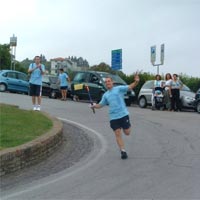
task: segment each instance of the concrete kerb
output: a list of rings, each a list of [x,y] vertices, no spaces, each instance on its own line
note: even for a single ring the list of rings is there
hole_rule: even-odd
[[[45,134],[29,142],[19,146],[11,148],[9,148],[0,151],[0,176],[11,173],[24,168],[28,167],[41,161],[53,154],[54,151],[58,149],[61,145],[63,140],[63,125],[61,121],[56,118],[51,116],[48,114],[43,112],[43,114],[47,116],[53,123],[53,127]]]

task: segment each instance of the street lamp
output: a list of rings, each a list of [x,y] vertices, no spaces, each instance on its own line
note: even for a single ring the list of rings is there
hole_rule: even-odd
[[[12,69],[12,62],[13,64],[13,68],[15,71],[15,67],[16,53],[17,39],[17,37],[15,37],[14,33],[12,37],[10,37],[10,41],[11,53],[11,71]]]

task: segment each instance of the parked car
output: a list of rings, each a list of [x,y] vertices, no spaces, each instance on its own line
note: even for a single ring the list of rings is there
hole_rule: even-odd
[[[0,73],[0,92],[4,92],[6,91],[22,93],[28,94],[29,92],[29,86],[28,75],[24,73],[18,71],[10,70],[1,70]]]
[[[58,78],[58,76],[52,75],[43,75],[42,80],[42,95],[44,96],[48,96],[50,98],[55,98],[53,99],[60,98],[61,98],[61,94]],[[71,92],[69,87],[68,89],[67,96],[69,97],[71,96]]]
[[[200,88],[199,88],[196,93],[195,98],[194,106],[196,111],[199,113],[200,113]]]
[[[120,85],[127,85],[125,81],[123,80],[117,75],[110,74],[105,72],[89,71],[78,71],[80,72],[76,72],[74,77],[71,83],[71,90],[72,94],[80,99],[88,99],[88,95],[87,91],[84,86],[86,85],[88,86],[93,100],[98,102],[101,100],[102,96],[107,90],[105,83],[105,81],[106,77],[110,77],[113,79],[114,83],[115,86]],[[133,101],[134,101],[135,95],[134,91],[132,90],[130,91],[128,91],[126,95],[124,97],[125,102],[127,106],[130,106]],[[83,84],[83,87],[80,89],[76,90],[76,85],[80,85],[78,84]]]
[[[141,88],[138,97],[138,103],[141,108],[145,108],[147,105],[151,105],[152,90],[153,88],[154,80],[149,80],[148,82],[147,80]],[[190,108],[194,109],[195,93],[190,90],[186,85],[183,85],[182,89],[180,91],[180,97],[181,107],[184,108]]]
[[[59,98],[61,97],[60,88],[58,82],[58,77],[53,75],[43,75],[42,80],[42,96],[48,96],[50,98]]]

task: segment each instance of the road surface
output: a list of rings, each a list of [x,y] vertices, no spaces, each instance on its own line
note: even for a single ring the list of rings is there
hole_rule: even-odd
[[[54,200],[61,199],[65,200],[78,199],[106,199],[104,200],[113,199],[200,199],[200,133],[199,129],[200,115],[194,112],[179,112],[153,111],[149,109],[142,109],[135,106],[129,107],[130,117],[132,125],[132,132],[131,136],[124,136],[126,147],[129,157],[127,160],[121,160],[119,151],[116,144],[114,136],[109,126],[108,117],[108,111],[107,107],[97,110],[95,115],[88,107],[88,104],[84,103],[68,101],[64,102],[58,100],[43,98],[42,106],[42,110],[61,119],[65,122],[69,123],[73,123],[83,129],[88,133],[88,137],[92,138],[94,142],[94,146],[90,153],[71,167],[60,171],[57,173],[35,180],[31,180],[25,184],[21,183],[13,188],[1,191],[1,199],[37,200],[50,199]],[[24,95],[0,93],[0,102],[18,105],[22,108],[27,109],[31,109],[31,98]]]

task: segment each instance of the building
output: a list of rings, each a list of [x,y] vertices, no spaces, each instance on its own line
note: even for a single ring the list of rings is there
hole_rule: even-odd
[[[72,56],[73,57],[64,58],[60,57],[49,60],[51,61],[51,66],[50,73],[56,75],[59,73],[59,69],[62,68],[66,71],[70,70],[73,71],[88,70],[89,68],[89,63],[81,57],[77,58]]]

